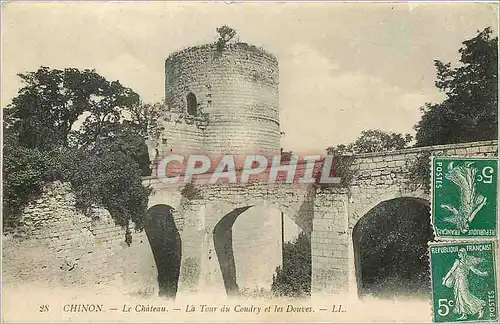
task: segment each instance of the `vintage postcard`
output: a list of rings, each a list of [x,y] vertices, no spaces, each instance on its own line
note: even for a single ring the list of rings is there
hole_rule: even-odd
[[[498,321],[498,291],[496,254],[498,233],[498,4],[494,2],[439,3],[435,2],[206,2],[4,1],[1,14],[2,210],[2,322],[155,322],[421,322]]]

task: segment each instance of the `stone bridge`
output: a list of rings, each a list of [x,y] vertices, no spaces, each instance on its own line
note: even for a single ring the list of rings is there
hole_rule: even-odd
[[[352,236],[356,225],[360,219],[379,204],[396,199],[412,199],[428,206],[430,197],[423,182],[414,179],[412,170],[431,155],[456,156],[498,156],[497,141],[478,142],[408,149],[384,153],[363,154],[354,156],[348,171],[352,177],[347,186],[322,188],[315,185],[250,183],[245,185],[223,184],[193,186],[188,188],[164,184],[156,178],[150,178],[143,181],[154,189],[149,202],[150,212],[149,230],[170,227],[177,241],[165,241],[166,245],[178,244],[178,255],[172,264],[172,255],[164,252],[163,259],[153,248],[157,265],[161,292],[162,280],[171,282],[163,284],[163,290],[172,292],[198,291],[227,294],[237,293],[239,287],[259,287],[256,280],[245,282],[244,277],[266,277],[264,286],[270,284],[275,267],[281,265],[282,228],[280,224],[284,215],[309,237],[311,242],[312,270],[311,287],[313,295],[350,293],[356,296],[361,276]],[[176,270],[162,270],[163,262]],[[167,232],[157,232],[157,236],[165,236]],[[237,247],[241,251],[239,257],[234,252]],[[246,219],[241,225],[237,228],[240,219]],[[147,223],[146,231],[151,240]],[[247,263],[241,268],[240,263]]]

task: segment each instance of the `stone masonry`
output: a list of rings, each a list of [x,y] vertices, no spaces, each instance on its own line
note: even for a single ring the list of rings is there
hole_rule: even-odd
[[[429,195],[420,184],[413,183],[409,177],[409,171],[419,155],[428,154],[451,156],[498,156],[497,141],[482,142],[415,148],[385,153],[374,153],[355,156],[351,166],[354,176],[349,186],[342,188],[321,188],[311,185],[252,183],[245,185],[218,184],[194,186],[195,194],[182,193],[183,186],[166,185],[154,177],[143,180],[154,189],[149,201],[149,208],[163,203],[174,208],[173,216],[182,244],[182,254],[178,287],[178,293],[214,290],[224,293],[224,284],[219,257],[214,250],[214,228],[234,211],[258,208],[262,211],[269,209],[281,211],[311,238],[312,268],[312,295],[351,293],[357,294],[352,237],[352,230],[361,217],[381,202],[400,197],[408,197],[429,201]],[[125,242],[125,230],[114,224],[106,210],[96,207],[92,218],[83,215],[74,206],[74,197],[68,184],[56,182],[46,187],[42,196],[28,205],[23,214],[24,230],[20,235],[3,235],[3,279],[5,285],[14,286],[33,282],[70,287],[85,286],[95,287],[96,291],[118,285],[128,294],[157,295],[158,288],[156,263],[145,232],[137,233],[132,229],[133,240],[130,248]],[[240,232],[239,242],[258,242],[252,253],[267,245],[279,235],[279,231],[256,227],[256,231]],[[263,217],[254,221],[262,223]]]
[[[220,50],[213,44],[191,47],[171,54],[165,61],[165,103],[169,111],[162,120],[165,130],[158,138],[151,139],[148,144],[153,159],[156,155],[160,158],[170,153],[186,154],[195,152],[218,155],[222,153],[241,154],[247,153],[260,154],[277,154],[280,148],[279,107],[278,86],[279,82],[278,63],[274,56],[255,46],[244,43],[233,43]]]
[[[125,229],[116,225],[105,208],[93,208],[92,217],[86,216],[75,208],[75,198],[71,191],[70,185],[66,183],[54,182],[44,188],[42,196],[28,205],[25,209],[22,216],[23,225],[22,232],[3,236],[3,284],[9,286],[34,283],[55,287],[76,287],[80,286],[91,287],[96,291],[108,289],[112,286],[127,287],[126,293],[148,295],[157,294],[156,269],[152,253],[145,232],[137,233],[132,229],[132,242],[130,248],[125,242]]]
[[[189,267],[198,264],[198,268],[208,267],[213,262],[217,263],[216,258],[209,258],[209,251],[213,246],[213,229],[227,215],[238,208],[260,206],[278,209],[295,222],[299,228],[311,237],[312,267],[312,294],[321,294],[356,293],[356,280],[352,241],[352,229],[362,216],[383,201],[400,197],[417,198],[429,202],[429,195],[422,185],[411,180],[410,170],[419,156],[426,154],[452,156],[498,156],[497,141],[480,142],[407,149],[393,152],[356,155],[350,168],[354,176],[349,186],[342,188],[335,187],[319,188],[313,185],[250,183],[246,185],[217,184],[196,186],[199,196],[193,199],[186,199],[180,195],[178,186],[166,185],[155,178],[145,179],[145,184],[151,185],[154,189],[150,201],[150,206],[160,203],[168,204],[175,209],[175,218],[181,231],[183,254],[179,284],[180,292],[185,282],[190,282],[190,291],[206,285],[203,277],[194,278],[188,274],[184,260],[189,258]],[[223,286],[220,272],[213,275],[220,280],[210,279],[212,285]]]
[[[272,272],[282,258],[280,249],[269,249],[268,255],[261,252],[278,242],[281,213],[294,222],[311,240],[312,266],[312,294],[355,293],[357,287],[352,237],[352,230],[361,217],[381,202],[400,197],[416,198],[428,202],[430,197],[422,185],[411,180],[410,171],[420,156],[434,155],[481,156],[498,156],[497,141],[480,142],[408,149],[392,152],[355,155],[350,170],[353,179],[344,187],[319,187],[313,184],[265,183],[257,180],[243,185],[217,184],[209,185],[194,181],[190,193],[185,185],[168,185],[160,181],[155,173],[144,180],[143,184],[154,188],[149,200],[149,215],[153,228],[169,219],[169,231],[177,237],[181,252],[177,293],[213,290],[228,293],[244,283],[259,268],[267,267],[258,273]],[[187,48],[172,54],[165,60],[165,101],[168,111],[161,121],[165,129],[160,136],[147,141],[151,161],[155,164],[168,154],[186,155],[196,153],[220,157],[225,154],[242,155],[247,154],[280,155],[279,96],[279,75],[277,58],[262,49],[245,43],[228,43],[223,49],[211,44]],[[153,294],[158,290],[159,273],[168,274],[169,269],[156,269],[159,256],[152,251],[146,233],[134,233],[131,247],[124,242],[124,229],[113,224],[107,211],[95,207],[93,218],[87,218],[74,207],[74,198],[67,184],[55,183],[47,188],[42,197],[30,204],[24,212],[25,232],[23,237],[4,236],[4,281],[10,284],[40,280],[55,281],[63,285],[83,284],[97,287],[119,281],[130,292]],[[235,255],[234,248],[239,246],[242,251],[260,256]],[[275,222],[268,221],[263,215],[272,209]],[[244,268],[238,263],[251,260]],[[162,215],[162,210],[168,210],[169,215]],[[245,250],[245,241],[252,247]],[[246,219],[242,231],[241,219]]]

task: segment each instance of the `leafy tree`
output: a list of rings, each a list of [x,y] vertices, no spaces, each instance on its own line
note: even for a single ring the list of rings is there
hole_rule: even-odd
[[[162,117],[168,110],[166,103],[162,102],[154,103],[155,104],[143,103],[142,102],[136,105],[135,105],[130,108],[130,116],[133,123],[139,127],[138,132],[145,138],[150,137],[154,138],[158,138],[164,130],[164,128],[161,123]]]
[[[12,118],[19,120],[17,124],[20,144],[28,148],[38,148],[44,150],[68,146],[68,136],[74,123],[83,112],[87,111],[91,113],[90,119],[95,118],[103,122],[109,117],[118,118],[120,110],[137,103],[139,99],[138,95],[130,89],[122,86],[118,81],[110,82],[92,70],[80,70],[73,68],[68,68],[63,70],[51,69],[47,67],[41,67],[36,71],[18,75],[26,85],[18,91],[18,96],[13,99],[12,104],[7,108],[12,108]]]
[[[224,25],[220,27],[219,27],[216,29],[218,34],[219,34],[219,39],[220,39],[225,43],[229,42],[236,34],[236,30],[227,26],[228,25]]]
[[[126,226],[129,220],[133,221],[138,229],[142,228],[142,219],[147,208],[148,198],[150,190],[142,186],[141,173],[138,163],[134,161],[132,157],[125,152],[118,150],[98,154],[86,155],[78,162],[75,168],[76,172],[72,172],[67,178],[71,182],[76,194],[78,206],[85,211],[93,205],[99,205],[104,206],[119,225]]]
[[[271,290],[276,296],[300,297],[304,297],[310,295],[311,289],[311,251],[310,240],[304,233],[300,233],[298,237],[292,242],[285,243],[283,250],[283,267],[277,267],[276,272],[273,276],[273,280]]]
[[[391,132],[385,132],[381,130],[364,130],[361,134],[353,143],[339,145],[327,148],[327,154],[333,155],[333,164],[335,168],[335,175],[341,178],[341,181],[339,185],[323,184],[316,182],[319,187],[339,186],[344,187],[348,187],[354,178],[357,171],[351,169],[351,166],[354,161],[353,153],[354,154],[391,151],[406,148],[412,140],[412,136],[408,134],[403,134]],[[320,171],[315,179],[319,180],[321,176],[321,172]]]
[[[327,151],[330,154],[341,155],[365,153],[391,151],[406,148],[412,140],[412,136],[408,134],[404,135],[399,133],[387,132],[380,130],[364,130],[355,142],[345,145],[344,143],[337,146],[328,148]]]
[[[151,126],[141,124],[142,120],[133,117],[134,110],[140,105],[139,96],[132,90],[123,86],[117,81],[110,82],[92,70],[80,71],[76,69],[54,70],[42,66],[38,71],[19,75],[25,84],[4,112],[6,122],[4,128],[4,212],[4,221],[15,227],[17,218],[24,205],[38,194],[45,183],[55,180],[70,181],[76,194],[78,206],[84,211],[97,204],[106,207],[119,225],[126,226],[131,219],[138,228],[142,228],[142,218],[146,212],[149,190],[142,186],[141,176],[150,174],[148,153],[145,141],[146,134],[144,130]],[[88,115],[78,130],[72,130],[73,124],[84,112]]]
[[[358,262],[356,266],[361,273],[360,282],[361,294],[371,294],[388,297],[407,295],[429,295],[429,280],[428,273],[429,265],[427,255],[427,243],[433,240],[433,233],[429,217],[429,206],[417,200],[409,198],[399,198],[393,200],[382,202],[362,217],[353,229],[353,235],[354,251],[359,255]]]
[[[46,153],[37,149],[31,149],[24,147],[18,145],[11,134],[4,136],[3,155],[3,184],[2,197],[3,206],[2,210],[4,228],[13,228],[18,226],[18,217],[19,210],[26,206],[29,201],[41,194],[43,186],[48,179],[49,169],[48,157]]]
[[[486,28],[473,38],[463,42],[463,47],[459,48],[460,60],[460,65],[453,68],[450,62],[446,63],[436,60],[435,65],[437,73],[436,87],[445,93],[447,97],[442,103],[428,104],[421,108],[423,115],[420,121],[415,125],[416,135],[416,146],[425,146],[496,139],[498,135],[497,111],[498,93],[498,37],[492,38],[492,28]]]
[[[127,121],[120,122],[114,121],[106,121],[102,122],[93,118],[88,118],[82,126],[81,131],[76,133],[74,137],[76,144],[80,150],[87,151],[89,155],[102,156],[108,154],[124,153],[131,157],[138,166],[141,171],[141,175],[146,176],[151,174],[148,149],[145,143],[145,139],[141,134],[141,127],[131,122]]]
[[[216,43],[217,49],[218,51],[222,51],[227,43],[233,39],[236,34],[236,30],[227,26],[228,25],[224,25],[222,26],[217,28],[216,30],[219,35],[219,37]]]

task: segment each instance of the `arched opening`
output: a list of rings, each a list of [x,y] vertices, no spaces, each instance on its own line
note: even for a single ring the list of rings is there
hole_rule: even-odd
[[[427,247],[427,243],[433,239],[433,232],[431,227],[429,214],[430,210],[429,204],[426,200],[414,198],[398,198],[382,202],[373,208],[358,221],[353,230],[353,240],[355,267],[358,295],[362,297],[368,295],[379,298],[405,297],[426,297],[429,293]]]
[[[147,215],[144,221],[144,226],[154,257],[157,268],[158,274],[159,295],[170,298],[175,298],[177,291],[181,259],[181,239],[172,214],[173,208],[167,205],[160,204],[152,207],[148,210]]]
[[[187,106],[187,110],[188,114],[193,116],[197,116],[198,110],[198,105],[196,95],[190,92],[187,96],[186,98]]]
[[[236,279],[236,269],[233,250],[233,246],[232,227],[238,216],[252,206],[245,207],[236,209],[223,217],[215,227],[213,232],[214,238],[214,245],[219,262],[225,288],[228,295],[235,295],[239,294],[239,290]]]
[[[215,227],[213,233],[214,245],[220,268],[225,289],[228,295],[245,295],[252,296],[263,293],[270,294],[276,269],[283,266],[283,243],[297,238],[300,231],[296,225],[282,213],[279,208],[270,206],[248,206],[233,210],[222,218]]]

